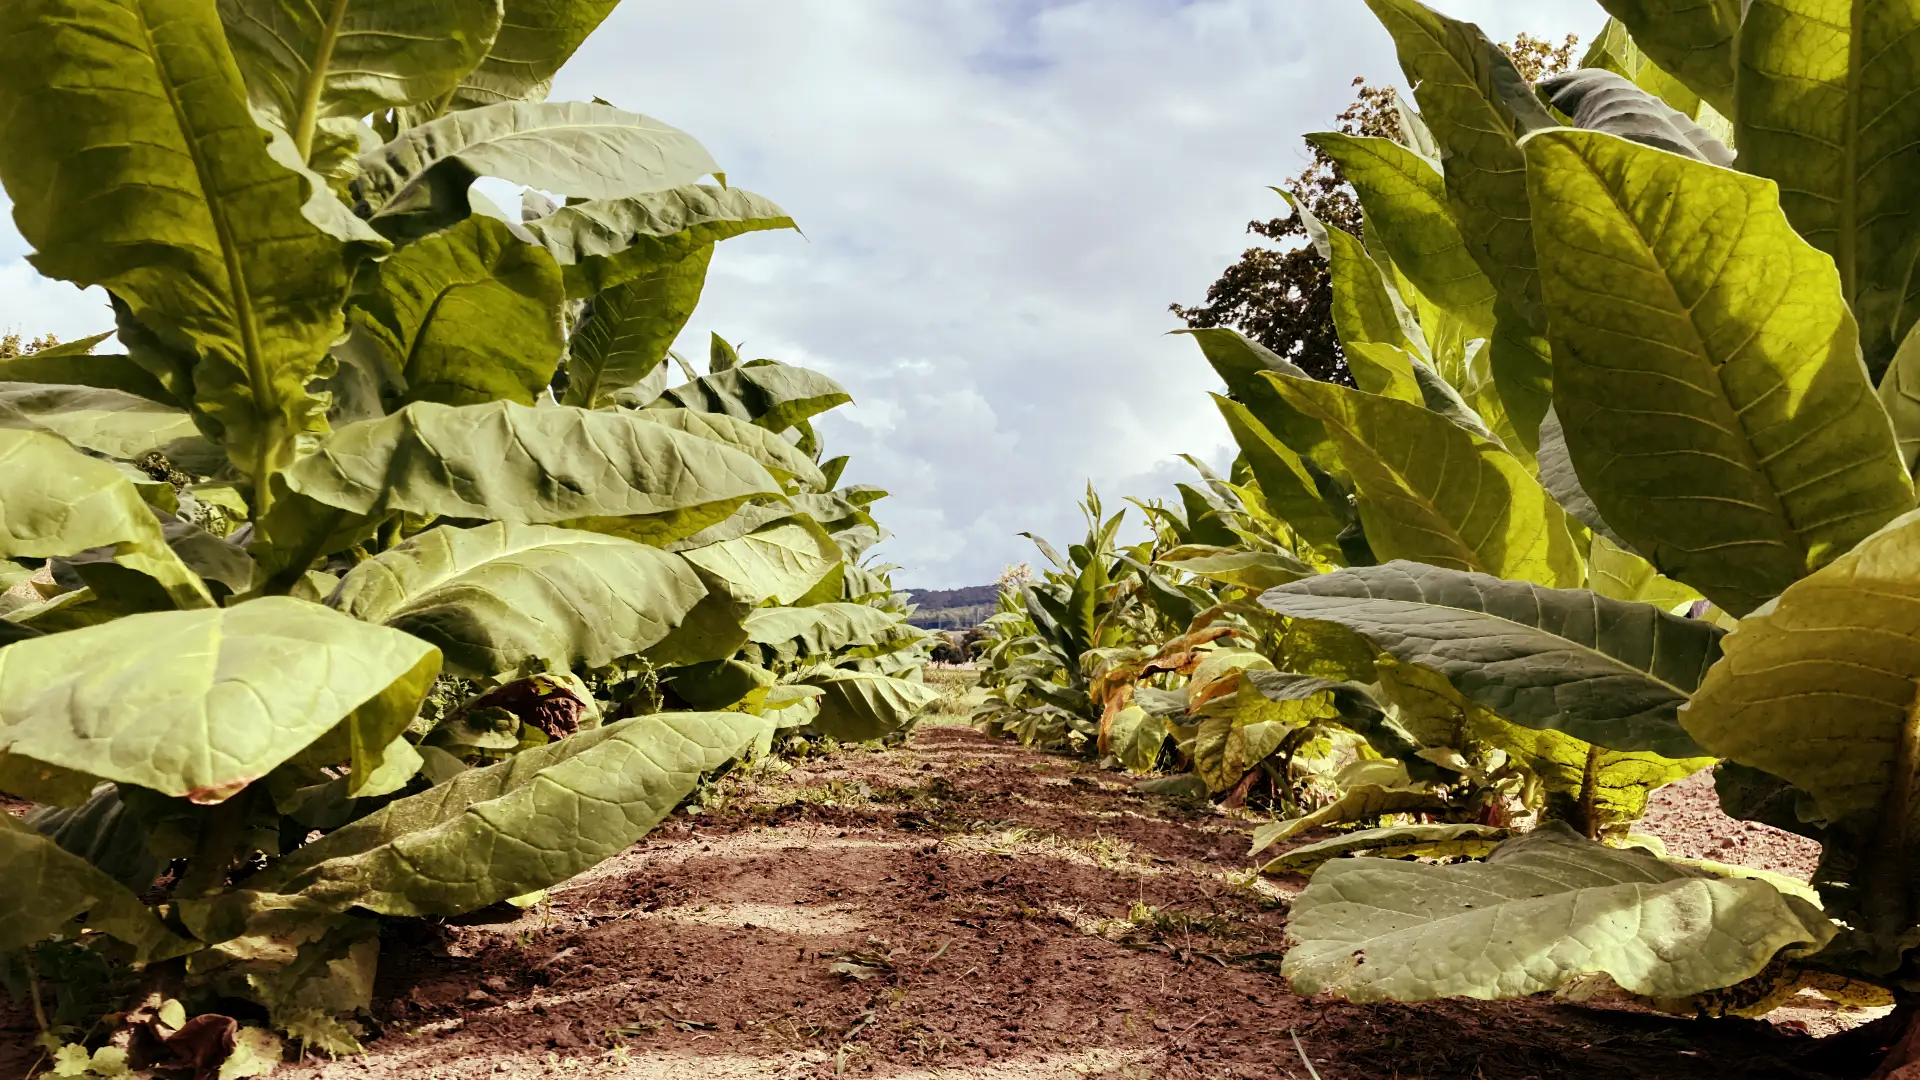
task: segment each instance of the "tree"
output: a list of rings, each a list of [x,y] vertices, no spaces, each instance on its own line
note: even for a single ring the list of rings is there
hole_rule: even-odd
[[[1298,215],[1247,223],[1247,231],[1271,241],[1293,245],[1282,249],[1251,247],[1208,288],[1205,303],[1189,307],[1174,302],[1168,309],[1192,328],[1232,327],[1297,364],[1315,378],[1353,385],[1331,318],[1331,283],[1326,263],[1306,240],[1306,230]],[[1316,147],[1310,164],[1285,187],[1327,224],[1364,238],[1364,226],[1357,197],[1330,156]],[[1396,138],[1400,133],[1395,90],[1355,79],[1356,100],[1336,117],[1338,130],[1349,135]],[[1522,33],[1504,48],[1530,82],[1575,66],[1578,39],[1571,34],[1559,45]]]

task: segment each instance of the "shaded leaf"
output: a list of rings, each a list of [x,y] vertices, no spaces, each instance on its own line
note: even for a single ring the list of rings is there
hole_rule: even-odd
[[[1681,728],[1677,712],[1720,656],[1721,630],[1704,621],[1684,619],[1648,605],[1609,600],[1585,590],[1561,590],[1405,562],[1349,569],[1283,586],[1262,596],[1261,604],[1291,617],[1337,622],[1354,630],[1400,661],[1430,668],[1444,675],[1457,691],[1509,722],[1533,728],[1552,728],[1617,751],[1647,750],[1675,758],[1697,757],[1698,748]]]

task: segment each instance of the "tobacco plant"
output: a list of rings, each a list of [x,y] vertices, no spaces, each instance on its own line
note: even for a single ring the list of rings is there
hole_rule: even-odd
[[[884,492],[838,483],[846,458],[824,459],[811,420],[849,397],[822,374],[740,354],[716,336],[706,375],[667,351],[695,307],[717,241],[794,223],[767,199],[733,187],[692,136],[611,104],[546,102],[552,76],[614,5],[609,0],[277,3],[251,0],[17,0],[0,8],[0,176],[41,273],[110,293],[123,353],[94,354],[101,337],[0,360],[0,792],[42,804],[23,820],[0,813],[0,960],[17,1000],[68,1002],[116,986],[160,1059],[189,1012],[228,996],[254,999],[282,1033],[329,1053],[357,1050],[384,917],[451,916],[539,893],[635,842],[713,772],[791,732],[862,741],[898,731],[936,696],[917,681],[925,644],[868,549],[883,536],[868,508]],[[522,220],[509,220],[471,188],[484,175],[527,187]],[[48,1042],[107,1038],[55,1007]]]
[[[1530,88],[1479,31],[1407,0],[1371,0],[1396,42],[1419,105],[1399,142],[1324,137],[1349,166],[1378,238],[1373,252],[1349,244],[1346,321],[1380,365],[1367,395],[1311,384],[1280,368],[1263,374],[1267,427],[1287,451],[1350,485],[1369,546],[1390,563],[1313,577],[1272,590],[1261,602],[1286,617],[1338,622],[1478,709],[1515,725],[1577,737],[1604,754],[1647,752],[1678,763],[1723,757],[1716,780],[1728,810],[1818,837],[1826,849],[1812,889],[1598,844],[1563,828],[1543,828],[1496,845],[1484,862],[1446,866],[1373,857],[1327,861],[1295,907],[1287,971],[1301,993],[1328,989],[1355,999],[1502,996],[1562,988],[1595,976],[1677,1009],[1761,1012],[1803,985],[1910,988],[1906,938],[1920,921],[1909,870],[1915,666],[1898,599],[1920,579],[1904,561],[1915,525],[1900,344],[1914,321],[1896,300],[1912,258],[1894,112],[1878,105],[1911,84],[1899,58],[1920,7],[1878,5],[1872,18],[1825,21],[1768,0],[1720,11],[1728,35],[1708,50],[1676,5],[1619,3],[1586,68]],[[1433,394],[1423,369],[1452,366],[1458,403]],[[1411,437],[1418,412],[1451,420],[1426,441]],[[1418,828],[1374,843],[1422,855]],[[1675,613],[1676,583],[1704,600]],[[1461,365],[1442,342],[1464,340]]]

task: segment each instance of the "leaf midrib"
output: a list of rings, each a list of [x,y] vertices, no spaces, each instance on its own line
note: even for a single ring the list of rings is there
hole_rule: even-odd
[[[1768,472],[1758,459],[1740,410],[1734,408],[1718,370],[1733,359],[1716,364],[1703,332],[1695,320],[1695,307],[1682,302],[1675,282],[1640,226],[1637,216],[1625,205],[1577,142],[1568,139],[1569,148],[1593,182],[1603,193],[1620,218],[1631,225],[1631,235],[1642,243],[1642,252],[1648,263],[1658,268],[1659,278],[1667,287],[1673,311],[1684,313],[1698,349],[1696,356],[1706,359],[1713,389],[1712,400],[1723,415],[1717,418],[1723,431],[1740,433],[1735,442],[1750,474],[1760,481],[1777,520],[1782,524],[1797,565],[1806,566],[1809,551]],[[1671,213],[1679,200],[1670,197],[1667,201],[1667,213]],[[1716,282],[1725,269],[1724,264],[1715,273]],[[1751,341],[1751,335],[1740,345],[1743,350]],[[1662,217],[1661,230],[1669,221]]]

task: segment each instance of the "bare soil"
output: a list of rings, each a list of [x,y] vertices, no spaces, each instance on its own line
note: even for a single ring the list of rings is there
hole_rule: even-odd
[[[1254,821],[1136,792],[1123,777],[953,726],[935,726],[893,751],[850,751],[793,766],[767,766],[716,784],[703,811],[674,820],[628,852],[555,891],[543,906],[487,912],[453,926],[396,921],[384,946],[374,1011],[380,1026],[363,1058],[289,1065],[276,1075],[318,1080],[579,1076],[715,1080],[857,1076],[896,1078],[1309,1078],[1293,1034],[1320,1078],[1803,1078],[1865,1075],[1867,1058],[1814,1068],[1812,1038],[1865,1020],[1805,997],[1765,1021],[1686,1021],[1632,1009],[1541,1000],[1364,1006],[1292,997],[1278,971],[1289,899],[1305,882],[1256,879],[1245,855]],[[1709,781],[1663,791],[1648,822],[1674,852],[1797,872],[1804,849],[1718,816]],[[16,1011],[0,1042],[31,1037]],[[1856,1033],[1869,1057],[1878,1038]]]

